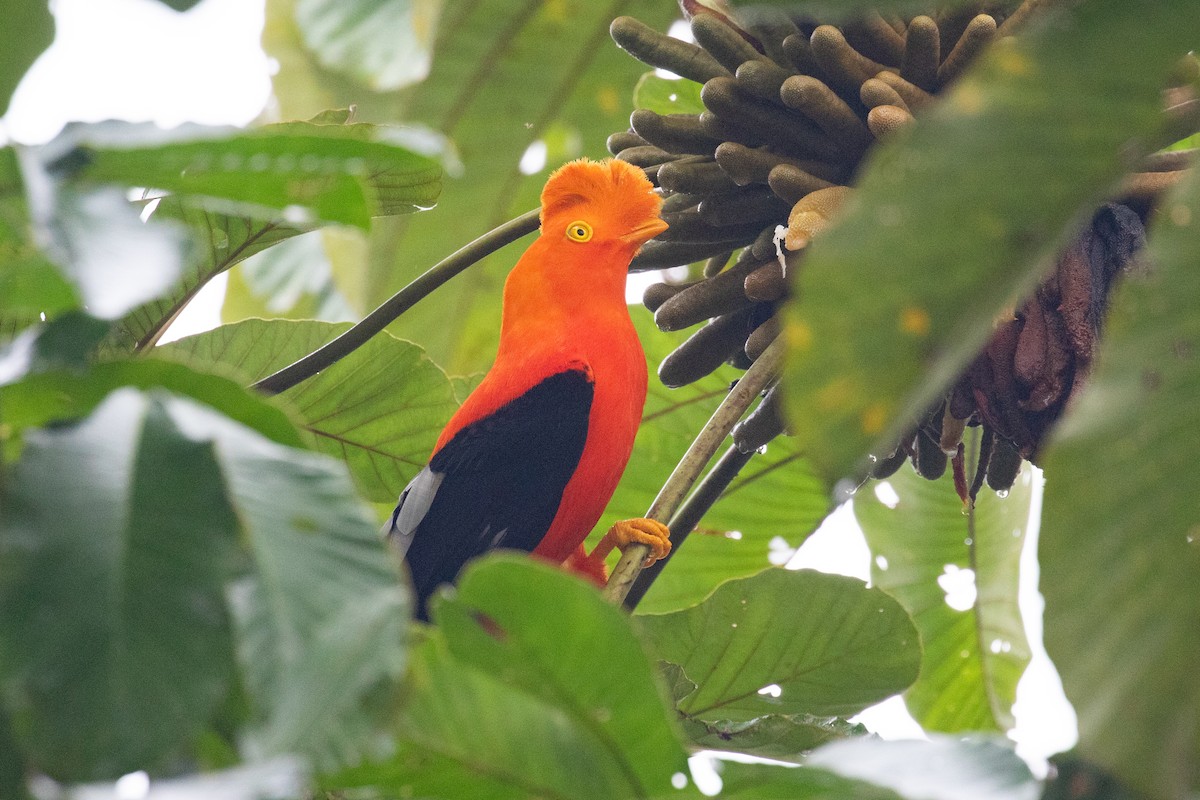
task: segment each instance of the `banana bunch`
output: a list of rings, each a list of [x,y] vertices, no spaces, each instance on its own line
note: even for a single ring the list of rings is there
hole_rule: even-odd
[[[663,216],[671,228],[641,250],[630,270],[645,271],[703,262],[702,277],[689,282],[652,284],[643,297],[659,328],[669,332],[704,323],[660,365],[658,375],[666,386],[685,386],[727,363],[745,370],[780,332],[774,311],[789,289],[785,271],[798,262],[809,239],[820,231],[848,193],[860,162],[871,146],[911,122],[995,39],[1012,33],[1047,0],[971,3],[913,18],[870,14],[836,28],[768,6],[739,9],[737,18],[721,5],[680,0],[696,44],[665,36],[631,17],[616,18],[609,29],[616,43],[640,61],[702,84],[703,113],[662,115],[645,108],[633,112],[630,129],[610,135],[607,145],[616,157],[642,167],[664,194]],[[883,478],[909,459],[921,476],[936,480],[952,464],[960,497],[971,500],[985,482],[995,490],[1010,488],[1024,459],[1035,458],[1042,436],[1086,374],[1109,287],[1143,239],[1142,220],[1163,188],[1176,180],[1187,163],[1176,160],[1131,177],[1124,195],[1129,206],[1107,205],[1034,296],[1007,321],[945,399],[889,455],[876,461],[872,474]],[[777,388],[734,431],[735,444],[747,453],[785,431]],[[967,481],[962,442],[965,427],[981,425],[984,430],[973,477]]]
[[[956,487],[964,502],[971,502],[985,483],[999,492],[1011,488],[1024,459],[1035,463],[1043,437],[1087,378],[1111,291],[1118,276],[1129,270],[1146,239],[1141,216],[1126,204],[1110,203],[1103,205],[1057,260],[1056,268],[1012,316],[998,325],[989,343],[958,380],[942,403],[931,409],[915,430],[902,439],[893,452],[875,463],[871,474],[879,479],[894,473],[905,460],[911,460],[918,474],[936,480],[952,465]],[[962,439],[967,425],[982,425],[980,447],[972,480],[967,480]]]
[[[642,272],[704,261],[703,278],[684,284],[659,283],[648,288],[644,300],[661,330],[678,330],[705,323],[659,367],[659,377],[667,386],[682,386],[705,376],[726,362],[745,370],[777,336],[776,307],[787,292],[780,226],[788,224],[787,248],[799,250],[835,211],[870,145],[910,122],[990,41],[1017,26],[1043,0],[1028,0],[1010,15],[1004,9],[1012,3],[978,2],[933,15],[904,18],[872,14],[839,27],[796,18],[777,8],[744,9],[738,19],[695,0],[682,0],[696,44],[669,37],[628,16],[615,19],[610,30],[616,43],[640,61],[702,84],[701,98],[706,110],[696,115],[661,115],[646,108],[633,112],[630,129],[610,135],[607,147],[616,157],[642,167],[664,193],[663,215],[670,230],[643,248],[630,269]],[[740,448],[757,448],[784,431],[777,393],[773,390],[734,434]]]

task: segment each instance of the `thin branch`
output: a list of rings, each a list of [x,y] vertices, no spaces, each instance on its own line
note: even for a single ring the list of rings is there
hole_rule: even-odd
[[[777,377],[783,358],[782,336],[769,346],[730,391],[679,462],[646,513],[646,517],[660,521],[667,521],[674,515],[683,499],[734,426],[766,386]],[[623,602],[641,571],[650,549],[645,545],[633,544],[625,549],[604,590],[605,598],[614,603]]]
[[[712,506],[724,493],[731,483],[758,451],[744,452],[732,444],[672,517],[668,526],[671,532],[672,549],[667,557],[642,570],[637,577],[624,601],[625,608],[633,611],[670,560],[679,550],[688,536]]]
[[[463,270],[494,252],[536,230],[539,223],[539,209],[533,209],[499,226],[466,245],[434,266],[383,303],[354,326],[322,347],[284,368],[258,381],[251,387],[267,394],[278,394],[314,375],[348,355],[429,294]]]

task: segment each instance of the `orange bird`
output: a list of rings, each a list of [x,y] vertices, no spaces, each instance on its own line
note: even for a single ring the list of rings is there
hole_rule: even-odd
[[[647,380],[646,359],[629,316],[624,290],[630,261],[642,245],[668,227],[659,217],[661,201],[641,170],[621,161],[577,160],[552,173],[541,195],[540,234],[518,261],[505,283],[499,348],[493,367],[441,432],[428,465],[405,488],[384,530],[406,559],[418,598],[418,616],[426,618],[426,600],[439,585],[453,581],[466,561],[494,547],[522,550],[604,582],[604,558],[615,548],[637,541],[651,546],[651,562],[670,550],[667,526],[649,519],[622,520],[612,527],[589,555],[582,544],[603,512],[630,457],[645,401]]]

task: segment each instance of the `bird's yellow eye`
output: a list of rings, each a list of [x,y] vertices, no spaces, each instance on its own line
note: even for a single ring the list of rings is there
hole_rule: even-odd
[[[571,222],[567,227],[566,232],[567,237],[572,240],[578,242],[587,242],[593,237],[593,231],[592,226],[583,220]]]

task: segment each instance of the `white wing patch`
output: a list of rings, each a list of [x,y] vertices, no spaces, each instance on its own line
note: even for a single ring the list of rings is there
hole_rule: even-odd
[[[411,544],[414,533],[422,520],[428,512],[446,473],[435,472],[427,466],[412,480],[399,496],[397,507],[382,529],[382,534],[394,538],[392,543],[399,557],[404,557]]]

